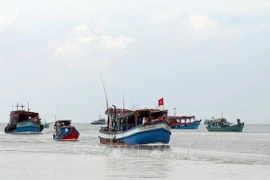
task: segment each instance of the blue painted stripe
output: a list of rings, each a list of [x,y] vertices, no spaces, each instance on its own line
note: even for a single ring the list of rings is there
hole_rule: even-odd
[[[161,129],[157,129],[148,131],[142,131],[135,134],[130,135],[130,136],[119,139],[120,141],[120,142],[128,144],[141,144],[158,143],[162,143],[166,144],[169,143],[170,139],[171,132],[163,128],[159,128]],[[110,140],[111,139],[103,138],[104,139]],[[100,138],[102,138],[101,136]]]
[[[179,125],[171,126],[171,128],[176,129],[198,129],[199,125],[200,125],[200,121],[198,122],[183,124]]]
[[[118,134],[129,133],[127,132],[132,131],[139,128],[143,127],[142,125],[138,125],[134,127],[133,127],[130,129],[123,131],[118,131],[115,133],[113,134]],[[160,124],[165,124],[169,126],[167,123],[163,122],[159,122],[154,124],[149,125],[145,125],[144,127],[147,127]],[[99,133],[106,134],[111,134],[111,132],[109,132],[103,131]]]
[[[73,132],[73,128],[70,128],[67,132],[66,129],[68,128],[60,128],[60,134],[54,137],[53,139],[58,140],[59,140]],[[78,137],[80,133],[78,132],[76,128],[74,128],[76,134],[78,134]]]
[[[31,126],[23,126],[25,127],[20,127],[16,128],[13,132],[17,133],[24,132],[40,132],[40,128],[35,127]]]

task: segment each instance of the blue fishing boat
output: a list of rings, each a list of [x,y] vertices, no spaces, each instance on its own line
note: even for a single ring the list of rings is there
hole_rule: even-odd
[[[107,126],[103,127],[99,130],[100,134],[99,137],[100,143],[105,144],[130,145],[139,144],[162,143],[166,144],[170,142],[171,128],[166,118],[168,112],[157,109],[142,109],[133,111],[129,110],[117,109],[114,105],[114,108],[107,109],[106,114],[108,115]]]
[[[17,110],[13,111],[10,112],[10,118],[9,122],[5,128],[5,133],[38,133],[42,132],[43,128],[44,128],[42,124],[41,125],[41,120],[39,116],[39,113],[35,112],[31,112],[29,108],[28,109],[26,112],[23,108],[25,107],[22,104],[21,108],[23,109],[19,110],[18,108],[19,106],[17,103]]]
[[[170,123],[172,129],[198,129],[199,126],[201,122],[201,120],[197,120],[196,121],[195,116],[168,116],[168,120]]]
[[[78,139],[80,134],[77,129],[73,126],[71,126],[71,120],[59,120],[54,123],[55,133],[53,135],[53,139],[56,140],[76,140]]]

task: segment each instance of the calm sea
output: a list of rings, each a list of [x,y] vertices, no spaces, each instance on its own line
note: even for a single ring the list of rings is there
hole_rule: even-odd
[[[19,135],[5,134],[3,129],[6,124],[0,124],[0,180],[63,180],[106,179],[110,180],[117,179],[170,179],[174,180],[187,179],[214,179],[223,180],[227,179],[234,180],[270,180],[270,125],[245,125],[244,129],[242,133],[235,133],[207,132],[203,124],[196,130],[172,130],[171,140],[168,145],[150,145],[126,147],[110,147],[99,144],[98,133],[99,125],[95,126],[88,124],[75,124],[80,133],[79,141],[73,142],[62,142],[52,140],[53,127],[44,130],[42,134],[34,135]]]

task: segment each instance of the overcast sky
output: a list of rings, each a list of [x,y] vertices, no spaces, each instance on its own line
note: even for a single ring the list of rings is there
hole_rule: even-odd
[[[28,0],[21,1],[15,0],[0,0],[0,79],[1,83],[0,94],[0,122],[8,122],[10,109],[17,103],[26,104],[29,100],[31,110],[39,112],[41,117],[47,121],[53,121],[57,110],[58,100],[58,115],[59,119],[70,118],[75,122],[89,122],[98,118],[99,114],[104,116],[105,104],[105,98],[101,80],[103,76],[108,94],[109,104],[121,107],[124,96],[125,108],[131,108],[138,104],[137,108],[155,108],[158,99],[163,97],[166,109],[172,114],[175,107],[177,115],[195,115],[199,120],[222,114],[234,123],[238,117],[247,123],[270,123],[270,0],[228,0],[224,1],[208,0],[201,1],[189,0],[146,0],[142,1],[134,0],[101,0],[97,1],[83,0],[48,0],[44,1]]]

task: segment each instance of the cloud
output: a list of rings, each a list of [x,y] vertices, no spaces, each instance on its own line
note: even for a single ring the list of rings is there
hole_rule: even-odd
[[[6,13],[1,16],[0,17],[0,33],[4,31],[9,27],[15,23],[17,18],[17,15],[12,13]]]
[[[50,40],[48,44],[48,48],[52,51],[54,57],[59,59],[63,59],[67,62],[72,64],[72,65],[76,64],[80,64],[85,66],[92,66],[100,68],[105,68],[111,63],[117,61],[119,57],[127,53],[128,53],[129,46],[135,42],[134,38],[123,36],[114,37],[110,35],[97,33],[96,29],[90,29],[87,25],[83,24],[73,28],[69,34],[64,39],[60,40]]]
[[[169,10],[156,12],[151,14],[151,16],[150,16],[152,20],[156,23],[160,22],[161,21],[172,19],[177,17],[178,15],[179,17],[179,12],[180,11],[171,9]]]
[[[0,13],[0,33],[6,30],[7,28],[16,23],[19,12],[19,5],[16,6],[18,7],[13,8],[13,10],[12,11],[3,13],[2,16]]]
[[[194,29],[197,30],[214,29],[216,28],[218,23],[217,22],[213,20],[208,18],[209,17],[198,15],[193,15],[188,18],[190,26]]]
[[[192,15],[188,17],[188,25],[193,37],[200,38],[210,38],[218,35],[218,22],[214,20],[207,17],[208,16],[196,15]]]

